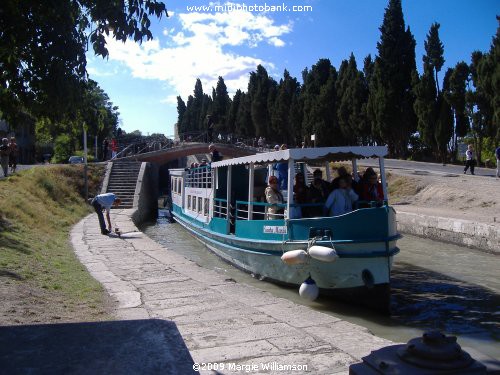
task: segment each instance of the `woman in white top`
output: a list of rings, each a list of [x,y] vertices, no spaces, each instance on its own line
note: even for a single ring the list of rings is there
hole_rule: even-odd
[[[336,216],[344,214],[352,211],[352,203],[358,200],[358,195],[353,191],[349,185],[348,178],[350,178],[346,176],[342,176],[338,181],[338,189],[333,190],[328,197],[324,207],[324,212],[325,216]]]

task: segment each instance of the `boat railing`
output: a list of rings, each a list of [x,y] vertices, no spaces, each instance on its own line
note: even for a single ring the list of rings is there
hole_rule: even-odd
[[[287,204],[273,204],[261,202],[236,201],[236,220],[263,220],[271,218],[274,219],[283,219],[287,217],[291,219],[298,218],[310,218],[310,216],[302,216],[303,212],[302,209],[315,208],[324,208],[324,203],[305,203],[297,204],[299,203],[290,204],[291,210],[293,212],[287,213],[285,211]],[[356,201],[352,210],[356,210],[362,208],[375,208],[384,206],[388,206],[388,201]],[[283,212],[273,213],[268,212],[268,207],[276,207],[283,208]],[[254,207],[265,207],[262,209],[254,209]],[[323,215],[313,216],[311,217],[323,217]],[[301,211],[298,211],[299,207]]]
[[[220,218],[227,219],[228,212],[227,201],[226,199],[215,198],[214,200],[213,207],[213,216],[216,217]]]
[[[186,187],[201,188],[211,188],[212,184],[212,176],[213,170],[208,166],[203,166],[201,167],[191,168],[187,171],[186,176]]]
[[[273,204],[261,202],[236,201],[236,220],[263,220],[268,218],[277,220],[285,218],[285,212],[286,204]],[[268,212],[269,207],[273,207],[282,208],[281,212],[272,213]],[[251,216],[249,212],[251,208]],[[253,208],[257,207],[257,209]]]

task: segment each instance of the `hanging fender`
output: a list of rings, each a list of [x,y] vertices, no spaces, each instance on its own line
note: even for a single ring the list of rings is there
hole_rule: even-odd
[[[316,245],[312,245],[308,250],[308,253],[311,257],[320,261],[327,262],[332,262],[336,261],[339,257],[336,251],[333,247],[328,247]]]
[[[302,264],[306,262],[308,257],[307,252],[301,249],[299,250],[295,250],[289,251],[285,253],[281,256],[281,260],[286,264],[289,265],[293,265]]]

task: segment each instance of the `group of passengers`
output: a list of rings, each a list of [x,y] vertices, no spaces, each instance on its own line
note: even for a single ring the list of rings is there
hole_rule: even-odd
[[[338,176],[330,182],[323,180],[321,169],[316,169],[313,174],[313,180],[307,187],[303,173],[299,172],[295,176],[293,191],[293,204],[288,217],[293,218],[305,218],[327,216],[338,216],[352,211],[354,204],[358,201],[358,207],[370,207],[371,202],[381,203],[384,199],[383,188],[375,171],[371,167],[367,168],[360,178],[354,178],[343,166],[337,170]],[[265,191],[266,201],[272,205],[267,208],[266,219],[280,219],[284,217],[284,198],[281,192],[278,176],[270,176],[268,186]]]

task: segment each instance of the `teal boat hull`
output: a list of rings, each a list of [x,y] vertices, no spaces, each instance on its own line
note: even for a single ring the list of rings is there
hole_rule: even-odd
[[[314,279],[322,294],[329,295],[354,303],[362,304],[385,312],[389,311],[390,301],[390,274],[393,258],[399,251],[396,245],[398,236],[396,229],[394,209],[387,207],[375,209],[359,210],[342,217],[309,219],[266,221],[242,221],[236,223],[235,234],[223,234],[227,227],[225,219],[219,222],[213,219],[207,223],[196,220],[184,214],[181,208],[174,205],[173,213],[178,223],[188,230],[214,253],[230,264],[253,275],[257,278],[280,284],[297,286],[301,284],[310,276]],[[329,263],[310,258],[306,263],[298,265],[287,265],[280,258],[287,251],[307,248],[310,235],[317,229],[330,229],[333,234],[331,239],[318,239],[317,244],[335,248],[339,257],[335,262]],[[262,227],[270,224],[279,227],[286,227],[286,233],[263,233]],[[374,227],[369,230],[357,223],[361,219],[374,221]],[[356,225],[356,233],[354,236],[352,225]]]

